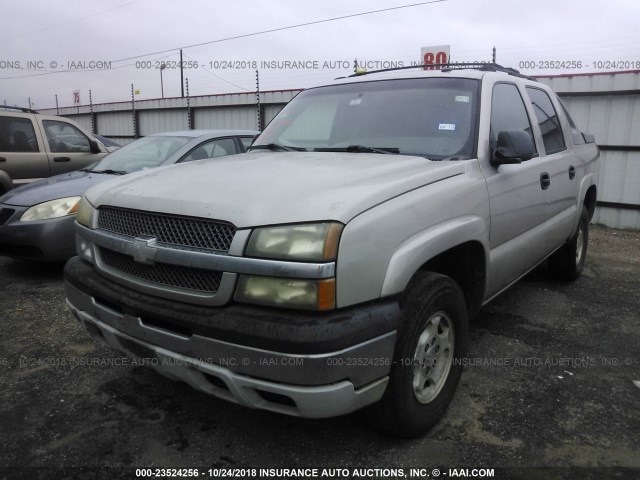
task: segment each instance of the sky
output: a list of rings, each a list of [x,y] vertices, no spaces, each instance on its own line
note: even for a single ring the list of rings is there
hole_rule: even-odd
[[[0,103],[44,109],[58,106],[74,106],[74,92],[79,92],[81,105],[89,104],[89,90],[93,104],[131,100],[131,84],[137,92],[135,100],[181,96],[179,48],[183,48],[184,77],[189,80],[189,96],[256,91],[256,70],[262,91],[303,88],[353,73],[354,60],[370,68],[405,65],[420,62],[422,47],[449,46],[450,61],[490,61],[495,46],[497,63],[534,75],[553,75],[640,69],[640,2],[636,0],[539,0],[531,2],[512,0],[432,0],[428,3],[417,0],[325,0],[318,2],[299,0],[180,0],[0,0]],[[341,19],[294,27],[298,25],[348,16]],[[367,14],[372,11],[412,5],[408,7]]]

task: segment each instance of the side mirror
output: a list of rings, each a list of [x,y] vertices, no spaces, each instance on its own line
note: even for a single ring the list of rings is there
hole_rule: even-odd
[[[499,132],[497,140],[497,145],[492,155],[490,163],[496,167],[503,164],[518,164],[534,157],[536,152],[534,144],[530,134],[523,130],[508,130]]]
[[[101,149],[96,140],[91,140],[90,138],[89,143],[90,147],[90,151],[93,153],[101,153]]]

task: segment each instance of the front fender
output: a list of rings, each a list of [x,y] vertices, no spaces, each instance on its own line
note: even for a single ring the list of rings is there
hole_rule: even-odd
[[[6,193],[11,190],[15,187],[12,181],[10,176],[4,171],[0,169],[0,196],[4,195]]]
[[[398,294],[405,290],[410,280],[422,265],[438,255],[454,247],[470,241],[477,241],[481,243],[485,251],[485,259],[489,259],[488,226],[484,218],[470,215],[449,220],[429,228],[416,234],[400,245],[390,259],[381,292],[382,297]]]

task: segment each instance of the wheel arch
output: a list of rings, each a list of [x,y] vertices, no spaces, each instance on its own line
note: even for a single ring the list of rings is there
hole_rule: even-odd
[[[597,188],[595,184],[592,184],[586,191],[583,204],[587,209],[590,222],[593,217],[595,210],[597,195]]]
[[[430,271],[448,276],[458,284],[464,294],[470,318],[475,316],[481,308],[485,293],[488,255],[488,227],[484,219],[474,216],[468,216],[440,224],[419,233],[402,244],[391,257],[383,284],[381,295],[385,296],[399,294],[405,291],[417,272]]]
[[[14,188],[14,185],[11,178],[5,171],[1,170],[0,171],[0,196],[4,195],[6,193]]]

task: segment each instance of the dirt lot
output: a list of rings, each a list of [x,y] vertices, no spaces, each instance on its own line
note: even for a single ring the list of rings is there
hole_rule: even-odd
[[[135,478],[135,467],[276,467],[281,468],[324,467],[441,468],[443,476],[455,476],[447,469],[519,467],[496,473],[496,478],[640,478],[640,232],[625,232],[593,226],[584,276],[570,285],[551,281],[543,266],[486,307],[472,325],[470,350],[458,392],[444,419],[424,439],[409,441],[387,438],[372,430],[358,415],[323,421],[302,420],[243,408],[195,392],[187,386],[167,380],[145,366],[120,365],[121,356],[95,344],[65,307],[61,267],[29,264],[0,258],[0,399],[0,478],[42,478],[82,476],[80,471],[58,469],[69,467],[122,467],[118,470],[95,470],[81,478],[114,477]],[[557,467],[553,470],[534,470],[522,467]],[[577,467],[620,467],[608,469]]]

